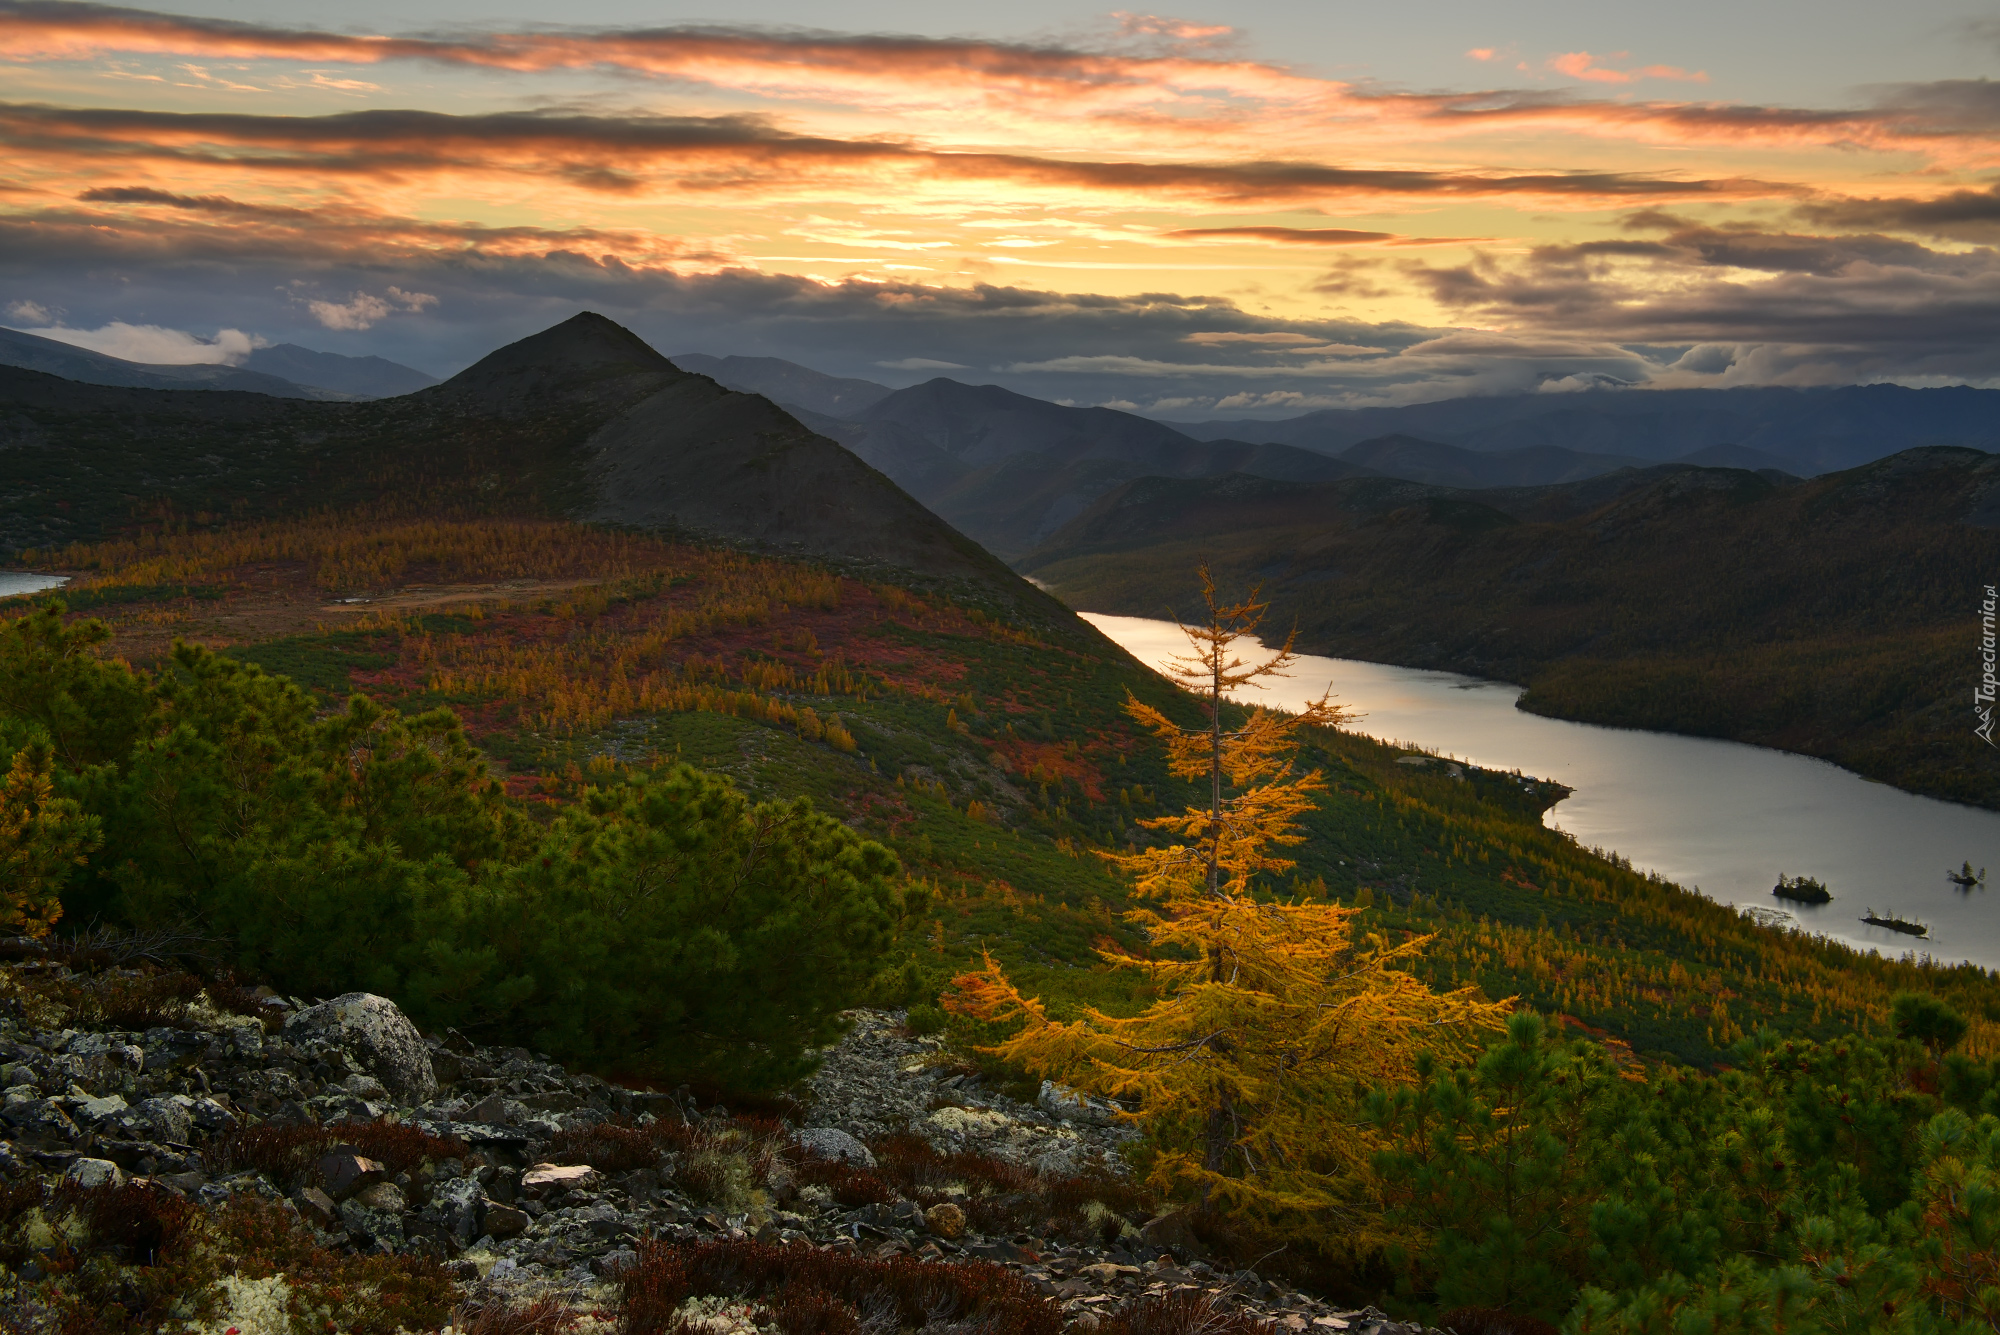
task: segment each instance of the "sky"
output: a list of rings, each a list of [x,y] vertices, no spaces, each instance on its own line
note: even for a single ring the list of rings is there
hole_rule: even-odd
[[[584,308],[611,315],[666,352],[767,355],[899,386],[939,375],[1175,419],[1258,417],[1475,394],[1883,382],[2000,385],[2000,7],[1942,0],[1629,4],[1203,0],[1160,13],[1049,3],[681,3],[196,0],[144,9],[36,0],[0,0],[0,323],[144,361],[237,361],[264,342],[385,356],[442,375]]]

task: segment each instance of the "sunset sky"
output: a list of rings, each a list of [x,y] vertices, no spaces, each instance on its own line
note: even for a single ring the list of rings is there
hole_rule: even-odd
[[[262,340],[386,356],[446,375],[495,346],[589,307],[628,324],[665,351],[772,355],[899,385],[939,375],[1176,418],[1247,415],[1513,391],[1868,382],[2000,384],[2000,9],[1971,3],[1381,4],[1194,3],[1164,15],[1050,4],[501,2],[195,3],[147,9],[0,0],[0,322],[141,360],[228,360]]]

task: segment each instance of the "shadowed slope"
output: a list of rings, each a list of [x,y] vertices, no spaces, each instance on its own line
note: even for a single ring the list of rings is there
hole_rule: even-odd
[[[1203,480],[1141,479],[1106,497],[1020,564],[1079,609],[1151,616],[1192,605],[1190,569],[1207,559],[1231,588],[1263,581],[1275,624],[1298,624],[1300,647],[1312,652],[1455,671],[1527,684],[1523,708],[1585,721],[1734,738],[1819,756],[1910,789],[2000,808],[2000,753],[1973,736],[1978,616],[1984,585],[2000,567],[2000,456],[1945,447],[1915,450],[1804,482],[1779,473],[1669,465],[1544,487],[1456,490],[1382,478],[1296,486],[1242,476]]]
[[[629,331],[600,315],[586,313],[497,350],[440,386],[369,403],[319,403],[243,394],[101,387],[0,367],[0,443],[10,466],[0,478],[0,544],[17,549],[95,538],[169,515],[201,524],[359,505],[423,512],[554,515],[663,528],[831,559],[895,567],[927,578],[972,581],[1049,617],[1061,610],[848,451],[806,429],[763,397],[735,393],[678,368]]]

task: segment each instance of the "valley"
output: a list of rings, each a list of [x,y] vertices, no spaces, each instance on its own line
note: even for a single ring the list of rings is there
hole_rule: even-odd
[[[1192,567],[1205,559],[1231,581],[1262,584],[1281,623],[1298,626],[1300,647],[1327,655],[1455,671],[1527,686],[1520,707],[1562,718],[1746,741],[1815,756],[1909,790],[1990,807],[2000,804],[2000,756],[1967,743],[1978,573],[2000,560],[1993,456],[1969,449],[1918,449],[1805,482],[1737,470],[1663,466],[1548,487],[1467,491],[1369,479],[1291,487],[1242,476],[1208,481],[1141,480],[1109,495],[1018,564],[1082,609],[1152,617],[1188,605]]]
[[[792,1092],[848,1006],[874,1006],[941,1038],[967,1072],[1026,1100],[1038,1078],[992,1051],[1016,1029],[965,1000],[997,969],[1060,1026],[1143,1016],[1184,959],[1156,942],[1160,911],[1110,859],[1169,849],[1155,822],[1202,799],[1133,710],[1197,727],[1202,706],[858,458],[763,399],[679,370],[609,320],[581,317],[497,352],[441,386],[367,404],[78,384],[24,371],[1,385],[28,467],[8,477],[0,521],[68,584],[0,601],[0,736],[53,742],[44,813],[72,801],[107,837],[59,879],[61,922],[201,933],[231,961],[214,978],[271,978],[302,997],[366,989],[480,1045],[531,1040],[576,1070],[743,1106]],[[1388,985],[1515,1008],[1538,1063],[1602,1063],[1604,1100],[1631,1083],[1715,1104],[1771,1052],[1882,1053],[1847,1087],[1900,1113],[1980,1105],[2000,1058],[2000,981],[1988,970],[1787,931],[1550,827],[1547,814],[1572,795],[1557,773],[1456,766],[1373,736],[1365,721],[1301,732],[1293,773],[1321,776],[1279,870],[1256,876],[1244,902],[1353,924],[1341,960],[1393,959]],[[1982,514],[1986,455],[1938,450],[1808,482],[1735,470],[1623,468],[1563,484],[1456,491],[1338,465],[1332,480],[1136,476],[1098,500],[1021,562],[1076,604],[1189,603],[1187,581],[1203,555],[1244,585],[1262,577],[1311,644],[1311,594],[1354,576],[1370,615],[1410,604],[1415,580],[1459,581],[1457,616],[1530,554],[1567,579],[1616,576],[1589,544],[1611,538],[1680,581],[1657,605],[1683,635],[1703,612],[1672,560],[1721,551],[1744,513],[1766,533],[1847,522],[1909,545],[1939,501]],[[1204,1253],[1264,1265],[1275,1238],[1296,1244],[1269,1272],[1296,1286],[1424,1315],[1457,1279],[1443,1252],[1399,1273],[1386,1243],[1356,1252],[1294,1218],[1197,1211]],[[1949,1087],[1907,1091],[1888,1075],[1912,994],[1931,999],[1957,1023]],[[1398,1184],[1419,1180],[1385,1158],[1378,1183],[1337,1188],[1397,1240],[1433,1237]],[[1383,1156],[1411,1153],[1403,1106],[1423,1083],[1352,1093]],[[1947,552],[1898,565],[1924,594],[1896,610],[1917,626],[1948,608]],[[1773,581],[1831,578],[1869,553],[1837,531],[1807,569],[1773,567]],[[1501,606],[1537,634],[1618,643],[1533,609],[1572,605],[1523,595]],[[1781,585],[1797,619],[1844,617],[1911,641],[1881,610],[1818,604]],[[1172,1196],[1158,1175],[1114,1198],[1143,1218]],[[1782,599],[1751,588],[1720,604],[1740,627]],[[1395,441],[1383,449],[1455,468],[1453,457]]]

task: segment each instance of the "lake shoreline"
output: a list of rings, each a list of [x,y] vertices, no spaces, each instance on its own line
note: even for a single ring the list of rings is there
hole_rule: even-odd
[[[1913,938],[1859,922],[1864,907],[1921,919],[1933,928],[1916,953],[2000,969],[2000,914],[1980,909],[1981,891],[1961,892],[1945,883],[1944,871],[1963,861],[2000,867],[2000,812],[1909,791],[1817,757],[1741,741],[1635,729],[1518,709],[1521,686],[1441,670],[1304,655],[1293,678],[1262,698],[1269,704],[1297,704],[1331,682],[1335,695],[1369,714],[1353,730],[1486,769],[1521,773],[1561,784],[1572,793],[1545,813],[1544,824],[1591,848],[1606,850],[1721,904],[1782,912],[1799,930],[1891,956],[1912,953]],[[1085,619],[1150,667],[1177,647],[1178,631],[1170,622],[1086,613]],[[1771,896],[1779,876],[1804,874],[1828,881],[1835,899],[1824,906],[1783,904]]]

